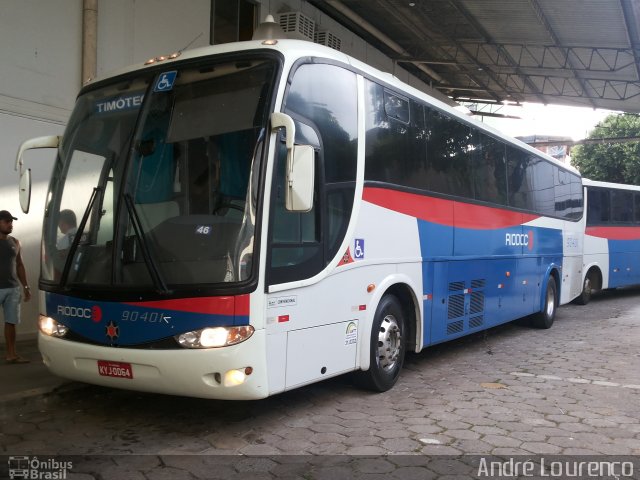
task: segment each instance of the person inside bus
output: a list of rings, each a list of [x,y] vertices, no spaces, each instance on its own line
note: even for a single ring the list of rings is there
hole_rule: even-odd
[[[59,211],[58,227],[62,235],[57,241],[56,246],[57,250],[66,250],[71,247],[77,231],[77,219],[74,211],[67,209]]]
[[[501,188],[503,184],[499,179],[500,168],[504,168],[500,159],[496,159],[492,151],[488,150],[481,155],[481,161],[476,165],[475,172],[475,187],[476,197],[480,200],[498,203],[504,203],[505,199],[505,193],[504,188]],[[504,180],[504,175],[501,176]]]
[[[229,208],[242,212],[244,208],[250,171],[252,143],[250,139],[250,131],[235,131],[216,137],[215,152],[211,152],[214,159],[213,170],[213,183],[215,190],[215,198],[213,212],[225,216]]]

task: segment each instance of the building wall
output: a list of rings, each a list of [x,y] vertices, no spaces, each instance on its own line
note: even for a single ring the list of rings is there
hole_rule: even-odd
[[[10,210],[19,219],[14,224],[14,235],[22,242],[29,283],[34,287],[38,285],[41,226],[48,181],[56,154],[52,150],[29,151],[25,158],[26,166],[32,169],[33,187],[30,214],[23,214],[20,209],[17,190],[18,175],[14,170],[16,153],[21,142],[36,136],[62,134],[81,84],[82,0],[0,0],[0,72],[0,209]],[[113,70],[182,48],[193,41],[190,48],[207,45],[209,40],[210,0],[98,0],[98,76],[103,76]],[[34,299],[22,307],[22,322],[18,330],[19,337],[34,335],[37,330],[38,302]]]
[[[82,0],[0,0],[0,85],[0,209],[9,209],[19,220],[14,223],[14,234],[22,242],[29,283],[34,287],[38,284],[41,224],[48,181],[56,154],[52,150],[30,151],[25,158],[26,166],[32,169],[34,185],[30,212],[27,216],[20,211],[17,190],[18,175],[14,170],[16,152],[21,142],[31,137],[62,134],[81,84],[82,26]],[[209,44],[211,0],[98,0],[97,76],[102,77],[112,71],[131,64],[142,63],[149,58],[183,49],[200,47]],[[342,51],[376,67],[393,74],[414,87],[428,90],[427,86],[397,66],[386,56],[303,0],[257,0],[259,18],[289,11],[299,11],[313,19],[319,27],[330,31],[342,39]],[[24,304],[19,336],[33,336],[37,330],[38,303],[35,299],[28,304]]]

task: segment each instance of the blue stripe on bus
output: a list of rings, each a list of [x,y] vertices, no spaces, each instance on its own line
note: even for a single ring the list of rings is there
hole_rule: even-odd
[[[510,321],[536,312],[540,309],[541,287],[539,282],[550,264],[562,265],[562,230],[525,226],[517,226],[492,230],[456,228],[417,219],[423,265],[423,295],[424,329],[423,341],[425,346],[443,342]]]
[[[91,341],[102,344],[132,345],[148,343],[190,331],[209,327],[239,325],[249,325],[249,315],[228,315],[205,313],[199,313],[144,307],[124,303],[86,300],[46,292],[46,311],[48,316],[70,328],[75,333]]]
[[[609,256],[609,288],[640,284],[640,240],[608,240]]]

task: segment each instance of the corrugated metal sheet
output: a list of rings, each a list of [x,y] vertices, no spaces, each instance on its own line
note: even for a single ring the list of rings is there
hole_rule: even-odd
[[[340,0],[340,4],[350,9],[402,46],[403,54],[388,47],[374,35],[331,7],[337,1],[307,0],[345,24],[389,55],[397,59],[404,67],[453,98],[471,98],[493,101],[509,100],[588,105],[594,107],[640,112],[640,0]],[[426,66],[439,77],[439,82],[429,76],[411,60]]]
[[[553,29],[557,34],[563,46],[591,46],[621,48],[630,47],[620,2],[615,0],[538,0],[542,10]]]

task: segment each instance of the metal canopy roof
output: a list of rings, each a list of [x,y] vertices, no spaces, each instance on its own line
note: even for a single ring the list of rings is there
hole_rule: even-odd
[[[573,105],[640,113],[640,0],[323,0],[308,0],[315,6],[345,25],[427,83],[457,101],[526,102]]]

